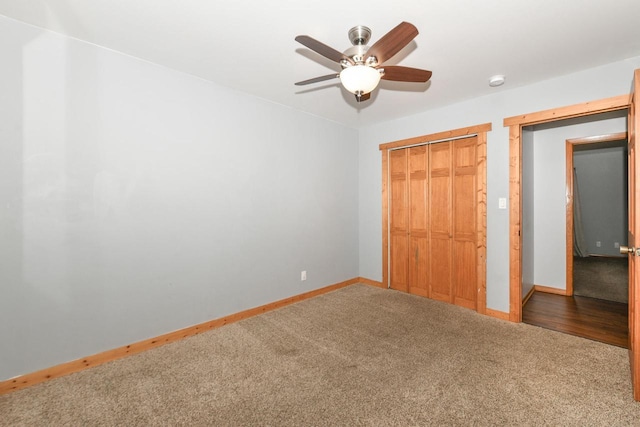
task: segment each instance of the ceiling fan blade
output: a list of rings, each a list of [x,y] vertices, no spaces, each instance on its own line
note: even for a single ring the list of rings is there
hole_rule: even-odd
[[[299,35],[294,39],[310,49],[331,60],[335,62],[340,63],[343,59],[351,64],[354,64],[353,60],[342,53],[306,35]]]
[[[402,22],[390,31],[369,48],[367,52],[368,58],[375,56],[378,64],[381,64],[392,57],[414,39],[418,34],[417,28],[413,25],[407,22]]]
[[[371,94],[370,92],[368,93],[360,95],[356,94],[355,95],[356,101],[358,102],[362,102],[370,99]]]
[[[415,82],[427,82],[432,76],[432,71],[400,66],[385,66],[381,68],[385,71],[381,78],[382,79],[392,81]]]
[[[322,76],[294,83],[299,86],[300,86],[319,82],[328,80],[339,77],[339,73],[335,73],[323,76]]]

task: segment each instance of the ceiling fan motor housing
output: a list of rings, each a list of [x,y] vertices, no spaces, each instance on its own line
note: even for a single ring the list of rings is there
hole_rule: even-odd
[[[369,49],[368,43],[371,37],[371,30],[365,26],[359,25],[349,30],[348,35],[353,46],[344,51],[344,55],[351,58],[356,65],[361,64],[365,64],[369,66],[377,66],[377,59],[374,57],[367,57],[365,55]],[[343,69],[353,65],[347,61],[341,61],[341,65]]]
[[[355,64],[365,64],[365,55],[369,48],[369,46],[365,45],[355,45],[344,51],[344,55],[351,58]],[[354,65],[346,61],[342,61],[341,64],[343,68]]]

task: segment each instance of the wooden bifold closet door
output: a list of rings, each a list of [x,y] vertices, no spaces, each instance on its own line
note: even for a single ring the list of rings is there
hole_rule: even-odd
[[[478,173],[477,136],[396,150],[389,152],[390,204],[390,288],[477,309],[477,231],[476,226]]]
[[[397,290],[428,296],[428,277],[429,273],[428,242],[428,208],[427,204],[428,184],[428,151],[427,146],[418,146],[390,152],[391,221],[390,228],[391,281],[390,287]]]

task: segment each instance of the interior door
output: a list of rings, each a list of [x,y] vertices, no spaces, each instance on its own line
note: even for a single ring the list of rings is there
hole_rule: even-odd
[[[635,70],[631,93],[631,100],[629,108],[628,127],[628,148],[629,162],[628,166],[629,178],[629,229],[628,244],[630,248],[638,248],[640,244],[640,210],[636,206],[640,199],[637,194],[640,189],[640,174],[636,173],[640,170],[639,159],[635,151],[636,141],[636,130],[638,129],[640,120],[636,113],[636,104],[640,95],[640,70]],[[640,402],[640,277],[640,257],[635,255],[639,252],[631,250],[629,258],[629,352],[634,399]]]

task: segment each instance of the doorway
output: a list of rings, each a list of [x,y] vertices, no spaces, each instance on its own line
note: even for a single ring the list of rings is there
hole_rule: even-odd
[[[628,304],[628,262],[626,254],[620,254],[620,247],[627,247],[628,213],[627,184],[628,180],[627,161],[627,132],[621,132],[590,137],[570,139],[566,140],[566,176],[567,198],[566,226],[567,232],[566,250],[567,278],[567,296],[574,295]]]
[[[619,303],[585,299],[588,297],[601,297],[605,290],[595,274],[589,276],[587,285],[595,285],[594,291],[601,291],[600,295],[574,295],[573,282],[574,250],[574,230],[573,206],[578,194],[583,194],[584,220],[590,245],[582,251],[587,256],[591,254],[615,256],[614,244],[626,244],[626,215],[626,109],[618,111],[530,126],[523,129],[521,182],[522,180],[522,265],[523,321],[559,331],[621,346],[627,346],[627,306]],[[574,180],[574,165],[579,169],[580,180]],[[577,135],[604,135],[596,137],[571,138]],[[582,258],[578,258],[576,274],[580,272]],[[613,258],[588,257],[599,261]],[[600,263],[589,267],[595,269],[604,266]],[[579,158],[574,163],[574,150]]]
[[[619,132],[595,136],[567,139],[565,144],[566,230],[566,288],[562,291],[534,286],[523,302],[523,322],[625,348],[628,346],[628,259],[620,254],[619,247],[626,245],[628,224],[627,219],[627,132]],[[525,188],[524,200],[532,188]],[[527,246],[524,242],[525,254]]]
[[[509,309],[509,320],[516,322],[522,322],[522,308],[523,296],[523,235],[523,221],[527,218],[522,216],[523,198],[523,164],[527,157],[523,157],[523,137],[526,133],[527,127],[544,124],[553,123],[563,120],[592,116],[603,113],[629,109],[629,95],[621,95],[616,97],[538,112],[530,114],[511,117],[504,120],[504,125],[509,127],[510,155],[510,217],[509,221],[510,235],[509,277],[510,284]],[[565,280],[560,288],[566,287]]]
[[[522,322],[522,218],[521,214],[522,198],[522,145],[523,127],[543,123],[613,111],[628,109],[627,115],[629,182],[628,218],[629,226],[628,238],[629,248],[629,304],[628,309],[629,323],[629,357],[634,399],[640,402],[640,225],[640,201],[637,194],[640,190],[640,167],[640,156],[636,156],[637,129],[640,129],[640,117],[637,113],[636,105],[640,97],[640,69],[636,69],[633,74],[630,93],[606,99],[547,110],[535,113],[516,116],[504,119],[504,126],[509,128],[509,151],[510,155],[509,174],[510,209],[509,228],[509,287],[510,291],[509,302],[510,307],[509,320],[516,322]]]

